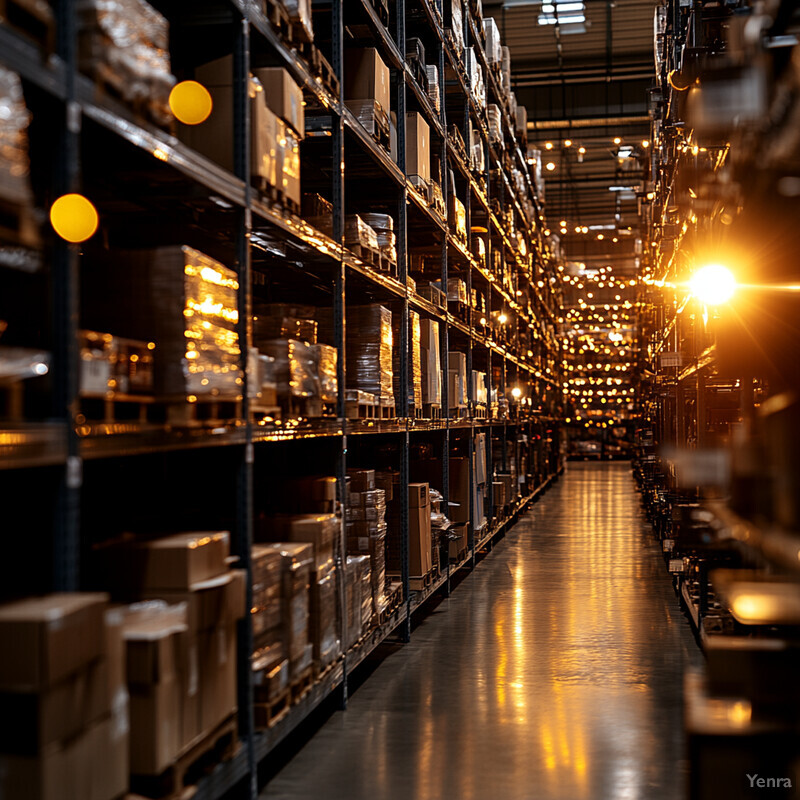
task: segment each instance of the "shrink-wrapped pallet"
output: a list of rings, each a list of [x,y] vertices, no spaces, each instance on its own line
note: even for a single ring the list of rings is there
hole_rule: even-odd
[[[278,396],[285,397],[315,398],[320,396],[320,383],[317,371],[317,359],[313,344],[296,340],[277,339],[264,342],[260,347],[264,352],[275,359],[274,372]]]

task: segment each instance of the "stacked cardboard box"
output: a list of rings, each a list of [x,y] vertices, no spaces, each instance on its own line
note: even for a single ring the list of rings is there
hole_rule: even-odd
[[[421,349],[421,326],[420,315],[415,311],[409,310],[409,327],[408,331],[410,356],[410,377],[411,385],[408,389],[409,406],[413,408],[422,408],[422,372]],[[399,399],[401,395],[401,389],[399,381],[401,352],[400,351],[400,325],[401,319],[400,315],[394,315],[392,319],[393,345],[393,378],[394,396]]]
[[[430,202],[429,194],[431,181],[430,134],[430,128],[421,113],[409,111],[406,115],[405,129],[406,141],[406,155],[405,172],[411,181]]]
[[[3,711],[3,724],[0,728],[0,797],[9,800],[113,800],[128,789],[129,710],[120,614],[109,609],[107,594],[57,594],[0,605],[0,706]]]
[[[483,20],[483,27],[486,43],[485,52],[487,61],[490,66],[495,65],[500,65],[502,61],[502,49],[499,30],[495,18],[488,17]]]
[[[467,404],[467,367],[466,354],[454,351],[448,352],[448,399],[450,408],[456,408]]]
[[[282,557],[279,551],[272,547],[258,544],[253,546],[251,554],[252,594],[251,619],[254,649],[252,664],[256,702],[268,702],[287,689],[289,685],[289,664],[284,638],[283,620],[284,616],[282,581]]]
[[[350,488],[348,494],[347,527],[347,550],[350,555],[369,555],[370,562],[373,609],[375,614],[381,614],[386,606],[386,545],[387,533],[386,512],[386,494],[383,489],[375,488],[375,470],[349,470]]]
[[[486,373],[473,370],[472,373],[472,399],[474,403],[483,405],[487,404],[488,397],[486,385]]]
[[[346,635],[347,649],[352,648],[369,629],[373,615],[373,605],[371,571],[369,555],[361,556],[347,556],[345,574],[346,606]]]
[[[228,531],[180,533],[147,541],[128,537],[102,548],[103,572],[110,588],[123,597],[145,601],[141,606],[134,604],[126,617],[125,628],[129,666],[132,658],[142,659],[143,671],[128,675],[131,698],[131,772],[157,776],[185,749],[236,714],[236,623],[246,612],[246,572],[231,569]],[[156,665],[147,673],[147,664]]]
[[[380,130],[388,132],[391,108],[390,91],[390,71],[375,48],[347,49],[344,60],[344,96],[346,104],[365,128],[376,137]]]

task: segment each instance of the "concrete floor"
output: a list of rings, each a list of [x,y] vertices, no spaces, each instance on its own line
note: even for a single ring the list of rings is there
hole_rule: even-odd
[[[269,784],[262,797],[306,800],[321,798],[431,800],[680,800],[684,795],[685,770],[682,729],[682,672],[702,660],[678,606],[657,547],[644,521],[628,464],[571,464],[564,476],[415,632],[410,644],[395,649],[351,697],[348,712],[336,712]]]

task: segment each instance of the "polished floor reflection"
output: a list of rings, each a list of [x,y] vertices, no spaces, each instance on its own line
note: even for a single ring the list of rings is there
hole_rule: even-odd
[[[352,697],[347,713],[336,713],[268,785],[263,797],[308,800],[319,798],[434,800],[678,800],[684,796],[682,720],[682,671],[701,659],[678,607],[655,542],[644,523],[628,464],[570,464],[565,475],[440,607],[416,629],[411,643],[390,654]]]

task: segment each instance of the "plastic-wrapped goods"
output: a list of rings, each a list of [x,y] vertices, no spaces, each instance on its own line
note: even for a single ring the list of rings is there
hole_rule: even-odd
[[[313,648],[313,657],[321,671],[335,661],[341,650],[341,644],[337,634],[337,623],[339,606],[337,588],[336,567],[332,565],[327,569],[314,574],[311,585],[310,637]]]
[[[385,111],[377,100],[369,99],[362,99],[360,100],[349,100],[345,103],[359,122],[373,137],[378,138],[383,130],[385,132],[389,125],[388,117]]]
[[[428,80],[428,97],[437,114],[440,110],[441,106],[441,98],[439,82],[438,69],[437,65],[426,65],[425,68]]]
[[[471,134],[471,140],[470,157],[471,169],[476,172],[482,174],[485,172],[485,157],[483,144],[483,140],[478,129],[473,127]]]
[[[27,131],[31,118],[24,99],[21,82],[17,74],[0,66],[0,198],[13,204],[28,205],[32,199],[29,178],[28,136]]]
[[[523,105],[518,105],[516,109],[515,120],[515,131],[518,137],[524,141],[527,139],[527,108]]]
[[[279,187],[285,198],[293,203],[295,207],[299,209],[301,200],[300,179],[300,154],[299,139],[296,133],[282,120],[278,119],[276,124],[277,138],[276,147],[278,167]]]
[[[487,114],[490,142],[497,144],[502,144],[503,140],[503,133],[500,108],[494,104],[489,104],[487,110]]]
[[[506,46],[501,46],[501,64],[502,86],[503,91],[507,94],[510,94],[511,90],[511,53],[510,48]]]
[[[317,322],[313,319],[316,310],[314,306],[274,303],[256,306],[253,323],[254,327],[254,337],[256,341],[264,339],[295,339],[308,342],[312,344],[317,343]]]
[[[472,253],[482,267],[486,267],[486,241],[480,236],[473,235],[471,244],[472,246]]]
[[[466,305],[468,301],[467,298],[467,289],[466,284],[461,278],[448,278],[447,285],[447,297],[448,301],[461,303]]]
[[[309,588],[313,555],[313,545],[304,543],[278,543],[264,546],[270,547],[280,554],[282,561],[282,591],[284,610],[284,630],[287,655],[293,670],[298,667],[302,672],[303,664],[310,655],[306,652],[309,644],[308,637],[309,607]]]
[[[325,198],[316,193],[303,193],[302,198],[302,212],[305,218],[314,217],[329,216],[333,214],[333,204]]]
[[[324,403],[335,403],[338,396],[338,376],[337,372],[338,352],[335,347],[323,344],[317,344],[311,346],[316,355],[316,361],[320,387],[320,396]]]
[[[441,404],[441,370],[439,340],[439,321],[423,319],[421,323],[422,380],[422,399],[423,403]]]
[[[473,370],[472,373],[472,380],[473,402],[486,405],[487,401],[486,373]]]
[[[392,315],[389,310],[378,304],[361,306],[347,306],[347,323],[346,370],[348,381],[348,388],[358,389],[389,401],[393,400],[392,337]],[[330,314],[325,314],[321,327],[327,327],[332,321]]]
[[[409,404],[414,408],[421,408],[422,402],[422,373],[420,343],[420,317],[417,312],[409,310],[409,347],[410,351],[411,385],[408,389]],[[393,341],[396,346],[393,349],[393,381],[394,397],[399,400],[402,394],[400,384],[400,324],[401,318],[396,314],[392,319]]]
[[[348,552],[353,555],[360,554],[368,554],[370,558],[370,595],[373,609],[375,613],[379,614],[386,608],[386,522],[382,524],[377,533],[366,536],[348,536]]]
[[[274,370],[278,395],[308,398],[320,397],[320,382],[317,370],[317,360],[314,346],[302,341],[281,339],[265,341],[260,346],[265,353],[275,359]]]
[[[451,10],[450,21],[450,26],[449,30],[454,44],[457,56],[461,54],[464,48],[463,27],[463,16],[461,0],[449,0]]]
[[[375,213],[364,213],[360,215],[362,219],[368,226],[374,230],[378,246],[383,256],[393,263],[397,262],[396,243],[396,235],[394,231],[394,221],[391,215]]]
[[[454,231],[456,237],[465,244],[467,240],[466,219],[466,209],[464,204],[455,195],[451,195],[450,202],[450,217],[449,224]]]
[[[167,20],[144,0],[79,0],[76,4],[79,29],[79,69],[112,86],[128,103],[145,104],[154,122],[161,125],[169,124],[174,118],[169,106],[169,94],[176,80],[171,73],[169,49],[169,26]]]
[[[348,215],[345,221],[345,235],[344,233],[345,244],[349,246],[357,245],[364,246],[372,250],[377,250],[379,246],[376,232],[370,225],[366,223],[360,215]]]
[[[299,31],[306,42],[313,42],[314,37],[311,7],[311,0],[283,0],[282,4],[289,14],[290,19],[295,25],[295,31]]]
[[[466,52],[465,64],[471,92],[480,110],[485,109],[486,99],[486,93],[483,72],[482,68],[477,58],[474,47],[467,47]]]
[[[148,394],[153,392],[153,356],[154,344],[146,342],[116,337],[110,334],[91,331],[80,331],[80,361],[79,390],[82,396],[118,392],[124,394]]]
[[[253,596],[251,610],[251,619],[255,649],[261,648],[270,638],[270,634],[281,626],[283,617],[282,598],[282,558],[279,552],[272,547],[256,544],[251,551],[252,586]]]
[[[371,579],[370,558],[367,554],[363,556],[347,556],[345,575],[347,617],[346,632],[347,649],[349,649],[357,643],[369,627],[373,608]]]
[[[493,17],[488,17],[483,20],[483,30],[485,35],[486,43],[485,48],[486,58],[489,65],[498,64],[502,63],[502,48],[499,30]]]
[[[463,405],[467,403],[467,381],[466,354],[454,351],[448,352],[448,367],[450,378],[449,402],[451,407],[455,407],[459,405]]]

